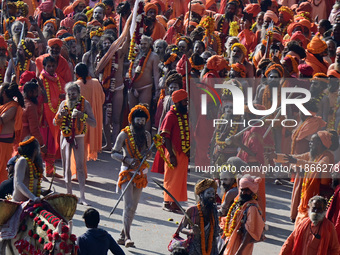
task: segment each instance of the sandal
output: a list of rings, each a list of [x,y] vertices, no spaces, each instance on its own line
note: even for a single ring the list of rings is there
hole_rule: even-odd
[[[126,248],[133,247],[134,247],[134,242],[129,239],[128,238],[125,242],[125,246]]]

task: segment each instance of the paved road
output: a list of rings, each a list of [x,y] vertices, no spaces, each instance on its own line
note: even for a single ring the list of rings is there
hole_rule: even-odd
[[[127,249],[123,248],[126,254],[139,254],[144,255],[161,254],[170,254],[167,250],[167,246],[178,225],[176,223],[181,221],[181,215],[163,211],[162,206],[163,197],[162,192],[152,181],[150,176],[162,181],[163,174],[148,173],[149,183],[143,192],[132,227],[131,235],[136,247]],[[101,219],[100,226],[106,230],[117,240],[122,227],[121,217],[123,205],[121,202],[113,215],[109,218],[109,212],[116,202],[120,194],[115,193],[120,164],[110,158],[109,153],[100,153],[98,161],[94,162],[88,162],[88,178],[86,184],[86,197],[91,206],[97,209],[101,215]],[[270,230],[266,233],[267,239],[263,242],[255,244],[254,255],[270,254],[278,254],[283,243],[293,229],[293,224],[289,222],[290,199],[292,184],[286,181],[282,186],[274,185],[271,178],[266,180],[267,200],[267,223]],[[82,214],[88,207],[79,204],[73,220],[74,224],[73,232],[78,236],[87,230],[82,219]],[[194,189],[195,184],[199,179],[199,173],[188,177],[188,201],[182,204],[185,208],[195,204]],[[55,179],[54,187],[57,192],[66,193],[63,179]],[[73,182],[74,195],[79,196],[79,187],[77,182]],[[61,174],[61,162],[57,161],[57,172]],[[174,221],[169,221],[170,217]]]

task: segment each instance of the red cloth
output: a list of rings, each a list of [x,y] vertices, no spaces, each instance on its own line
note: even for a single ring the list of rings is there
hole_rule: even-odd
[[[0,48],[6,48],[7,50],[7,46],[8,47],[6,42],[3,36],[0,36]]]
[[[32,79],[36,79],[36,73],[32,71],[26,71],[22,73],[20,77],[20,82],[19,80],[20,85],[24,85],[27,82],[31,81]]]
[[[58,61],[58,65],[56,71],[56,72],[62,79],[65,83],[69,82],[73,80],[73,77],[67,61],[67,60],[60,55]],[[48,56],[49,56],[49,54],[45,54],[40,56],[36,59],[36,65],[38,73],[41,73],[43,69],[43,59]]]

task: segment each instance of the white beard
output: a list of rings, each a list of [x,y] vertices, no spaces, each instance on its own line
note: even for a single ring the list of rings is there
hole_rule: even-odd
[[[314,226],[316,225],[324,219],[326,214],[326,211],[325,211],[321,213],[315,213],[310,211],[312,210],[309,210],[308,213],[309,217],[312,222]]]

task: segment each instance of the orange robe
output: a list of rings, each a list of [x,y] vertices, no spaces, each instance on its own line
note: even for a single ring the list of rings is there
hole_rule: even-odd
[[[340,243],[340,199],[340,185],[338,185],[335,190],[331,203],[330,203],[326,214],[326,218],[328,219],[334,224],[336,232],[337,232],[338,240]]]
[[[155,23],[154,24],[153,33],[152,31],[151,38],[154,40],[152,41],[156,41],[158,39],[163,39],[166,33],[165,27],[156,19]]]
[[[7,180],[7,173],[6,169],[8,160],[12,157],[13,147],[13,142],[9,143],[1,142],[0,140],[0,183],[5,180]],[[13,101],[11,101],[3,105],[0,105],[0,116],[10,109],[10,108],[15,107],[17,108],[15,119],[14,130],[16,135],[20,134],[20,132],[22,128],[22,109],[17,102]],[[0,125],[0,139],[2,138],[6,139],[7,138],[12,138],[14,134],[1,134],[2,129],[2,125]],[[20,140],[21,136],[19,136]]]
[[[43,85],[47,93],[49,103],[44,103],[43,118],[41,130],[42,136],[43,134],[45,144],[47,148],[47,152],[43,157],[46,163],[46,173],[51,174],[53,170],[56,154],[59,148],[60,136],[60,132],[59,127],[53,125],[53,120],[61,102],[62,101],[59,97],[60,94],[64,94],[64,89],[65,83],[63,79],[56,73],[56,77],[53,77],[43,70],[39,78],[43,81]],[[60,85],[60,90],[58,84],[58,78]],[[49,88],[47,92],[47,82]]]
[[[336,232],[334,226],[331,221],[325,218],[323,221],[315,226],[312,224],[309,218],[307,218],[302,221],[286,240],[281,250],[280,255],[336,255],[340,253],[340,248]],[[321,238],[317,239],[312,233],[319,233]]]
[[[171,106],[171,109],[166,115],[162,123],[161,128],[161,135],[165,137],[170,139],[172,144],[172,148],[177,160],[177,166],[172,169],[165,163],[164,182],[164,187],[175,197],[177,201],[187,201],[187,180],[188,162],[188,158],[182,150],[181,143],[180,129],[177,117],[175,112]],[[164,201],[173,202],[173,201],[165,191],[164,194]],[[169,152],[165,149],[165,155],[170,163],[170,159]],[[184,126],[183,117],[182,122]]]
[[[90,103],[97,123],[96,127],[87,126],[87,131],[84,139],[85,149],[84,166],[85,174],[87,177],[87,172],[86,161],[91,160],[97,160],[97,153],[101,151],[102,145],[102,136],[103,114],[103,106],[105,99],[105,95],[103,91],[102,87],[100,83],[97,79],[87,79],[86,85],[82,80],[77,80],[76,82],[80,87],[81,94]],[[75,163],[74,156],[72,156],[71,161],[71,167],[72,175],[76,174],[76,167]]]
[[[243,235],[239,234],[238,231],[242,226],[242,219],[243,221],[245,211],[247,210],[247,217],[244,226],[246,230],[255,241],[260,241],[264,228],[265,224],[260,212],[259,206],[257,200],[251,200],[242,205],[241,211],[238,211],[236,218],[236,225],[230,237],[227,237],[226,241],[228,241],[226,248],[223,255],[232,255],[236,254],[236,253],[239,248],[241,244],[243,239]],[[254,243],[251,243],[247,245],[242,254],[245,255],[251,255],[253,251]],[[223,229],[225,228],[224,224],[228,224],[225,221],[226,217],[222,219],[222,223]],[[250,206],[250,204],[254,204]]]
[[[292,133],[292,139],[291,154],[301,154],[305,153],[309,151],[309,142],[306,138],[311,135],[315,133],[325,127],[327,123],[323,121],[321,117],[317,116],[313,116],[308,118],[295,129]],[[291,214],[290,218],[295,220],[298,212],[298,207],[300,203],[301,192],[303,179],[298,175],[295,178],[291,201],[291,208],[290,210]]]
[[[327,62],[322,63],[312,54],[307,51],[306,52],[307,56],[305,62],[313,68],[313,76],[316,73],[322,73],[327,74],[327,72],[329,65]]]
[[[69,67],[68,63],[66,59],[60,55],[59,57],[58,64],[56,71],[56,72],[62,79],[65,83],[72,81],[73,81],[73,76]],[[43,69],[43,59],[48,56],[49,56],[49,54],[45,54],[40,56],[36,59],[36,66],[38,73],[41,73]]]
[[[246,30],[242,30],[238,35],[238,39],[239,38],[241,44],[242,44],[246,47],[247,51],[247,55],[252,52],[253,52],[257,44],[256,37],[254,33],[248,29],[244,29]]]

